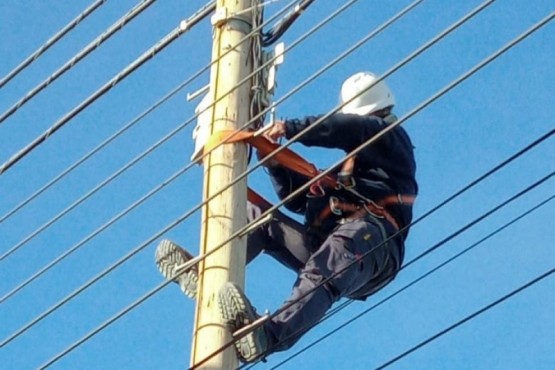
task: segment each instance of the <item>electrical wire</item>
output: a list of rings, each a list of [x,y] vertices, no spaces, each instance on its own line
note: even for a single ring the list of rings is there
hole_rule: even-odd
[[[59,214],[9,250],[0,257],[0,261],[6,258],[20,248],[39,233],[51,225],[91,196],[104,186],[113,180],[122,173],[147,155],[182,129],[189,123],[192,122],[197,115],[194,115],[193,117],[161,139],[155,144],[130,162],[78,200],[61,212]],[[357,0],[352,0],[341,7],[332,14],[310,30],[309,32],[313,33],[327,23],[334,17],[343,11],[349,6],[353,4]],[[62,259],[66,257],[80,247],[84,243],[79,243],[76,247],[71,248],[70,252],[65,254],[59,258],[55,260],[51,267]],[[22,284],[26,285],[48,269],[45,267]],[[291,50],[294,46],[299,45],[301,41],[305,39],[309,35],[304,35],[292,44],[288,50]],[[5,296],[2,300],[3,301],[21,288],[17,287]],[[193,167],[195,163],[191,163],[183,169],[180,174]],[[248,121],[251,122],[258,118],[258,116]],[[244,82],[243,81],[236,85],[239,86]],[[247,76],[244,80],[246,80],[251,76]],[[172,182],[176,177],[172,176]],[[98,234],[95,231],[94,235]],[[205,157],[202,155],[201,159]],[[247,123],[245,127],[249,125]],[[202,112],[197,113],[201,114]]]
[[[93,232],[72,247],[61,255],[53,260],[45,266],[0,298],[0,304],[4,302],[46,272],[73,253],[86,243],[123,217],[166,186],[188,170],[195,164],[190,162],[190,164],[182,168],[138,200]],[[184,84],[175,89],[169,94],[148,110],[130,123],[135,122],[162,102],[168,97],[176,93]],[[87,155],[75,165],[70,168],[75,168],[78,163],[91,156],[99,147]],[[201,74],[205,70],[200,70],[195,76],[191,77],[188,81]],[[0,258],[0,262],[6,255],[6,254]],[[124,128],[127,129],[129,125]],[[104,142],[103,145],[107,143],[108,142]],[[204,67],[209,68],[210,66]],[[68,172],[67,170],[64,174]]]
[[[497,300],[487,305],[441,331],[394,358],[387,362],[376,368],[376,370],[383,369],[398,361],[409,354],[422,347],[452,330],[489,310],[519,293],[543,280],[555,272],[555,268],[552,269],[540,275],[514,290],[503,296]]]
[[[0,117],[0,123],[1,123],[13,114],[32,98],[63,74],[70,69],[99,46],[110,37],[125,26],[129,22],[139,15],[143,11],[153,4],[155,0],[143,0],[115,23],[106,31],[86,46],[85,48],[56,71],[53,74],[30,91],[22,98],[5,111]],[[0,174],[4,171],[0,170]]]
[[[491,215],[550,179],[555,175],[555,170],[539,180],[495,207],[484,213],[440,242],[436,244],[428,249],[418,257],[412,260],[410,264],[433,251],[472,227]],[[329,277],[325,278],[312,289],[294,300],[287,303],[266,318],[270,320],[296,303],[327,283],[334,277],[359,262],[355,260]],[[189,370],[195,369],[234,344],[239,339],[247,335],[258,327],[254,327],[243,333],[224,345],[190,368]],[[399,231],[365,253],[361,255],[361,259],[373,252],[378,248],[383,246],[391,239],[400,234],[402,230]],[[266,354],[264,352],[259,358],[264,358]],[[408,264],[402,267],[408,267]],[[261,321],[260,325],[264,324]]]
[[[134,250],[87,283],[41,315],[4,341],[0,346],[1,347],[31,327],[94,283],[137,253],[166,232],[177,225],[218,195],[214,194],[199,205],[195,207],[172,223]],[[284,199],[279,204],[268,209],[261,217],[266,216],[294,197],[298,195],[312,184],[326,175],[340,163],[337,163],[301,187]],[[434,43],[440,40],[441,38],[436,37],[413,53],[402,62],[380,78],[382,79],[386,77],[415,57],[421,52],[429,47]],[[458,80],[456,84],[451,84],[440,93],[430,99],[411,112],[410,116],[421,110],[457,85],[464,79],[468,78],[471,74],[467,74],[462,78]],[[316,121],[314,125],[307,128],[291,139],[289,142],[268,155],[265,159],[269,158],[290,145],[300,136],[315,127],[320,122]],[[264,160],[220,190],[224,191],[263,164]],[[470,18],[468,15],[455,24],[445,31],[441,33],[443,37]],[[357,152],[376,141],[381,136],[378,135],[364,143],[355,150]],[[248,225],[233,234],[229,240],[242,234],[248,229]],[[391,125],[396,127],[410,117],[406,116]],[[480,10],[484,9],[484,4],[468,14],[477,14]],[[210,254],[222,247],[225,243],[214,248],[210,253],[203,256],[204,259]],[[340,105],[330,112],[335,112],[341,108]],[[482,66],[488,64],[483,62]],[[474,73],[478,70],[474,68]],[[320,121],[326,118],[322,117]]]
[[[136,157],[110,176],[62,211],[57,215],[44,224],[0,256],[0,262],[5,259],[31,240],[36,236],[54,223],[93,195],[128,169],[141,160],[183,129],[198,116],[196,114],[187,121],[172,131]],[[115,137],[113,136],[84,157],[71,167],[72,170],[97,151],[109,141],[113,140]],[[69,170],[64,172],[59,176],[44,187],[39,191],[41,192],[45,190],[55,182],[69,172]],[[139,118],[144,117],[144,113],[117,133],[118,135],[129,128],[132,124],[136,123]],[[198,12],[189,19],[196,19]],[[199,75],[203,72],[199,71],[194,77]],[[191,163],[189,167],[193,167],[194,163]],[[209,68],[210,66],[204,67]]]
[[[190,216],[204,205],[216,196],[213,196],[189,211],[179,219],[162,230],[147,242],[142,244],[112,265],[80,288],[75,291],[57,304],[52,307],[28,324],[5,340],[0,344],[0,348],[30,328],[80,293],[94,283],[126,261],[140,251],[148,246],[152,242]],[[335,12],[319,24],[322,25],[328,22],[332,17],[345,9],[345,7],[341,7]],[[191,163],[177,173],[181,173],[195,165]],[[299,45],[299,41],[307,37],[305,35],[297,40],[298,42],[291,45],[289,50],[295,45]],[[165,185],[174,178],[173,176],[164,182]],[[319,29],[317,24],[311,31]],[[201,159],[208,155],[210,153],[204,153]],[[353,4],[356,0],[352,0],[347,5]],[[220,142],[214,149],[224,144]],[[423,0],[417,0],[413,4],[419,3]],[[322,69],[315,74],[323,73]],[[401,12],[407,12],[408,7]],[[186,124],[193,120],[191,119],[184,124]],[[389,20],[386,24],[392,24]],[[255,116],[252,120],[258,119]],[[83,244],[78,243],[77,247]],[[75,247],[70,250],[75,251]],[[244,126],[248,126],[249,122],[248,123]],[[86,240],[90,239],[87,236]],[[336,64],[337,58],[334,62]],[[391,19],[397,19],[396,17]],[[306,80],[304,83],[308,83]],[[92,234],[96,235],[96,232]],[[346,55],[341,56],[345,57]]]
[[[80,339],[72,344],[67,348],[40,367],[40,369],[45,369],[100,332],[139,305],[158,292],[173,281],[168,280],[151,290],[146,294],[128,306]],[[488,212],[490,214],[506,205],[535,188],[555,175],[555,172],[552,173],[517,194]],[[189,368],[189,370],[192,370],[197,368],[227,348],[233,345],[237,339],[230,341],[200,362]],[[282,307],[282,309],[277,311],[268,317],[271,318],[278,314],[287,307]],[[329,280],[327,277],[324,281],[317,285],[314,289],[319,288]],[[478,219],[482,221],[485,217],[482,214]],[[211,251],[203,256],[206,257],[214,251]],[[249,334],[245,331],[242,336]],[[225,245],[231,238],[222,244]],[[371,253],[375,248],[374,248],[367,253]],[[238,231],[235,236],[239,235]],[[351,266],[347,266],[344,268],[348,268]],[[305,296],[299,298],[301,299]]]
[[[197,23],[208,15],[215,8],[211,4],[206,6],[190,18],[185,22],[181,22],[179,26],[168,34],[156,44],[149,49],[138,58],[81,103],[56,122],[42,134],[38,136],[35,140],[15,154],[0,167],[0,175],[1,175],[37,147],[91,104],[114,87],[146,62],[152,58]],[[144,0],[148,2],[154,0]]]
[[[479,240],[425,273],[389,295],[338,326],[304,347],[271,368],[271,370],[277,369],[297,356],[321,342],[362,317],[401,293],[407,290],[441,269],[465,254],[519,221],[523,219],[550,202],[555,199],[555,195],[552,196],[542,201],[519,215]],[[331,314],[334,314],[339,312],[346,306],[344,305]],[[344,303],[350,303],[354,302],[351,298]]]
[[[237,236],[238,235],[245,230],[240,230],[236,233],[235,233],[233,237]],[[286,202],[287,200],[288,199],[284,199],[283,202]],[[159,234],[161,235],[164,231],[163,231]],[[178,222],[180,222],[180,220],[175,221]],[[153,241],[156,237],[152,239]],[[316,179],[313,180],[316,181]],[[292,196],[294,196],[293,193]],[[162,285],[165,286],[165,284]],[[143,301],[142,299],[141,302]],[[453,84],[452,86],[454,86]],[[269,212],[271,212],[270,210]],[[205,255],[204,257],[206,257]],[[140,304],[139,302],[138,304]],[[113,322],[112,320],[111,322]],[[161,287],[160,288],[161,290]]]
[[[67,251],[58,257],[6,294],[0,300],[1,303],[8,299],[16,293],[74,252],[87,242],[128,213],[147,199],[193,166],[195,164],[191,163],[166,180],[159,186],[154,189],[137,201],[132,205],[95,231],[72,247]],[[392,22],[398,19],[421,2],[417,1],[405,8],[383,25],[369,35],[374,35],[388,25],[392,24]],[[346,6],[350,6],[354,1],[346,4],[324,20],[321,24],[327,23],[328,20],[333,18],[337,13],[343,11]],[[345,57],[349,53],[345,53],[326,66],[326,68],[320,70],[314,75],[321,74],[325,70],[337,62],[339,58]],[[200,204],[198,208],[194,208],[189,215],[201,208],[204,204]],[[105,182],[94,189],[95,191],[107,183]],[[356,50],[353,46],[349,51]],[[143,245],[139,248],[141,249],[148,245]],[[362,40],[367,40],[370,38],[366,37]],[[21,247],[20,243],[15,247]],[[258,117],[254,117],[251,121],[256,119]],[[354,45],[360,45],[360,42]],[[13,247],[10,253],[14,251]],[[314,29],[318,29],[317,25]],[[140,159],[140,155],[136,160]],[[121,171],[125,170],[126,166]],[[109,178],[110,181],[114,178]],[[297,45],[298,43],[291,45]],[[245,126],[248,126],[248,122]]]
[[[132,120],[114,134],[101,143],[65,170],[12,209],[0,218],[0,223],[4,221],[29,203],[63,178],[72,171],[133,126],[164,103],[174,96],[180,91],[187,86],[211,67],[217,61],[215,60],[196,72],[190,77],[172,90],[163,97]],[[261,27],[279,16],[289,8],[295,2],[291,2],[273,16],[266,22],[239,41],[238,46],[250,39],[250,37],[261,30]],[[233,51],[232,49],[228,49],[222,56],[224,56]]]
[[[409,118],[443,95],[448,91],[459,84],[477,71],[485,66],[528,36],[549,22],[553,17],[555,13],[552,13],[515,39],[478,65],[470,71],[419,106],[398,121],[389,126],[374,137],[350,153],[346,158],[356,155],[362,148],[380,138],[384,134]],[[328,170],[324,171],[314,178],[309,182],[282,200],[281,204],[285,203],[296,196],[309,187],[312,183],[317,181],[329,173],[331,169],[335,168],[341,164],[341,161],[333,165]],[[260,216],[263,217],[276,209],[273,207]],[[300,132],[296,137],[293,137],[289,143],[304,134],[304,132]],[[276,153],[279,149],[268,155],[269,158]],[[314,124],[318,124],[317,120]]]
[[[276,42],[289,28],[296,20],[300,15],[303,12],[315,1],[313,0],[301,0],[294,10],[289,14],[278,24],[272,28],[269,32],[264,34],[262,41],[262,46],[268,46]]]
[[[0,81],[0,89],[18,74],[36,60],[53,45],[74,28],[108,0],[97,0],[83,11],[75,18],[49,39],[41,46],[4,77]]]

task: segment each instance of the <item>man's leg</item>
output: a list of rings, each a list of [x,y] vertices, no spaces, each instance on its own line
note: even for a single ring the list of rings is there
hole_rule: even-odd
[[[271,221],[254,230],[248,235],[247,244],[247,263],[251,262],[253,259],[263,251],[268,254],[287,267],[298,273],[308,260],[310,256],[310,246],[306,234],[304,226],[298,222],[277,210],[273,213]],[[269,208],[248,202],[247,207],[248,222],[253,221]]]
[[[179,285],[183,293],[189,297],[194,299],[197,293],[198,273],[198,268],[196,265],[189,268],[184,268],[186,263],[194,257],[183,248],[170,240],[164,239],[159,243],[155,252],[155,262],[160,272],[166,280],[171,280]]]
[[[382,242],[386,237],[383,230],[377,222],[368,222],[361,219],[343,224],[336,229],[310,258],[300,273],[291,295],[278,311],[279,312],[266,326],[266,331],[269,336],[270,351],[281,351],[290,348],[300,337],[320,320],[333,303],[343,297],[351,297],[360,298],[357,294],[361,288],[370,289],[373,281],[377,283],[384,280],[382,275],[391,273],[392,267],[398,263],[391,256],[398,253]]]
[[[247,237],[247,263],[251,262],[260,252],[264,251],[289,268],[297,272],[303,267],[311,254],[303,226],[298,222],[278,211],[275,211],[271,221],[252,231]],[[169,240],[162,240],[157,247],[155,254],[156,263],[161,273],[167,280],[171,280],[178,284],[183,292],[191,298],[195,298],[197,290],[198,270],[196,266],[182,271],[181,267],[194,256],[183,248]],[[269,205],[258,205],[248,202],[247,207],[248,222],[254,221],[271,206]]]

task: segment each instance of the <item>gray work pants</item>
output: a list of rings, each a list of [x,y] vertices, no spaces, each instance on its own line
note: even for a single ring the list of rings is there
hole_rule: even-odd
[[[285,350],[291,347],[303,334],[320,320],[333,303],[344,297],[356,299],[364,299],[385,285],[394,278],[401,265],[403,253],[400,237],[384,242],[388,235],[392,235],[395,231],[388,222],[372,215],[357,220],[343,220],[328,236],[321,245],[314,250],[309,242],[305,227],[296,221],[280,212],[275,212],[273,220],[249,234],[247,245],[247,263],[263,251],[297,273],[298,276],[291,295],[278,310],[278,314],[265,326],[272,352]],[[249,202],[248,206],[249,222],[265,210]]]

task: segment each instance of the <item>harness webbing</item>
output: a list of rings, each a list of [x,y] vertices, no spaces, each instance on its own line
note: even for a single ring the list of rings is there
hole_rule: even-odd
[[[280,147],[280,145],[269,140],[263,136],[255,136],[255,132],[251,132],[228,130],[223,130],[214,133],[208,140],[203,149],[204,152],[208,152],[223,142],[230,143],[245,142],[256,148],[263,157],[268,155]],[[320,173],[315,166],[293,151],[288,148],[282,148],[282,150],[275,154],[274,159],[282,166],[288,169],[310,178],[317,176]],[[396,194],[387,196],[375,202],[371,201],[364,204],[365,208],[380,216],[385,218],[397,228],[399,228],[398,224],[385,208],[385,207],[396,204],[403,205],[410,205],[414,203],[415,196],[409,195]],[[326,175],[318,181],[319,185],[332,188],[337,188],[339,184],[348,188],[349,184],[344,184],[342,180],[346,182],[352,181],[352,174],[354,166],[354,157],[349,157],[344,164],[339,179],[330,175]],[[256,204],[265,205],[270,204],[266,200],[249,187],[247,196],[248,200]],[[329,217],[332,213],[331,207],[327,207],[319,217],[321,222],[324,218]],[[352,186],[355,185],[353,181]]]
[[[262,136],[255,136],[253,132],[227,130],[223,130],[215,133],[210,137],[204,147],[204,151],[209,151],[222,142],[230,143],[234,143],[243,141],[253,146],[265,157],[281,146],[273,142]],[[320,173],[315,166],[307,161],[296,153],[288,148],[284,148],[273,157],[280,165],[307,177],[312,178]],[[337,181],[333,176],[327,175],[320,180],[323,185],[332,187],[336,187]]]

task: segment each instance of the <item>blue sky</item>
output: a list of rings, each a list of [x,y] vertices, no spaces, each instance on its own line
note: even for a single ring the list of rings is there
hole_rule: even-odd
[[[555,26],[552,21],[403,124],[416,147],[420,194],[414,209],[418,217],[555,127],[554,67]],[[195,166],[81,247],[56,266],[0,304],[0,341],[4,340],[134,249],[145,244],[143,250],[1,349],[0,361],[5,369],[35,369],[163,282],[153,263],[156,241],[144,243],[201,202],[202,168]],[[380,306],[281,367],[285,369],[373,369],[555,267],[552,201]],[[211,28],[205,19],[91,105],[0,177],[0,218],[210,62]],[[555,280],[552,275],[392,364],[390,369],[554,369],[555,321],[553,316]],[[0,164],[9,159],[206,3],[199,1],[164,0],[156,3],[0,124]],[[194,145],[191,135],[194,122],[0,261],[0,296],[5,295],[188,164]],[[168,286],[53,364],[53,369],[184,369],[189,363],[194,306],[175,286]],[[401,117],[555,10],[552,0],[499,0],[386,79],[397,97],[396,113]],[[0,255],[17,245],[192,116],[198,100],[187,103],[186,96],[205,85],[210,77],[206,73],[17,212],[0,222]],[[340,82],[358,70],[371,70],[381,75],[479,5],[479,1],[452,2],[425,0],[406,16],[368,42],[277,107],[277,117],[292,117],[326,112],[337,105]],[[554,170],[555,144],[552,136],[413,227],[406,248],[406,263]],[[359,1],[288,53],[278,72],[277,100],[410,3],[410,1]],[[394,282],[366,302],[356,302],[312,330],[290,351],[273,355],[257,368],[270,368],[388,296],[554,194],[553,177],[402,271]],[[93,1],[49,2],[26,0],[0,3],[0,79],[84,9]],[[0,90],[0,114],[49,76],[137,3],[132,0],[108,1]],[[259,310],[276,309],[289,294],[295,275],[264,255],[247,267],[247,292]],[[316,0],[281,39],[288,46],[345,2]],[[163,234],[198,253],[200,212]],[[341,153],[292,146],[322,169],[341,157]],[[249,185],[275,203],[276,198],[263,171],[249,175]],[[288,4],[282,0],[266,5],[267,18]]]

